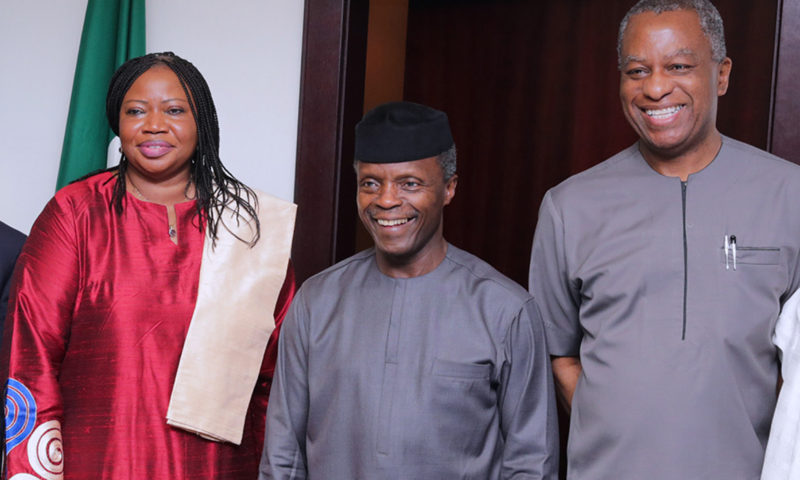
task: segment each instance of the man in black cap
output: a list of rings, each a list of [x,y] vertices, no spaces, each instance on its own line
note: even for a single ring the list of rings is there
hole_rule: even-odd
[[[455,148],[445,113],[407,101],[382,105],[368,112],[356,128],[357,202],[360,216],[376,245],[307,280],[297,294],[283,326],[269,409],[260,478],[400,479],[500,478],[556,479],[557,441],[553,386],[540,315],[532,298],[519,286],[481,260],[445,242],[442,231],[442,211],[456,194]]]

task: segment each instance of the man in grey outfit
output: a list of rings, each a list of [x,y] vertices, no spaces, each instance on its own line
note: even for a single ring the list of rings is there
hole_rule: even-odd
[[[776,396],[778,361],[771,335],[783,301],[800,285],[800,168],[760,150],[724,136],[716,129],[717,99],[726,93],[733,62],[726,56],[722,19],[708,0],[642,0],[631,9],[620,26],[619,44],[620,96],[625,116],[640,138],[636,144],[592,168],[570,178],[549,191],[543,199],[532,250],[530,288],[542,310],[558,392],[571,413],[568,453],[569,480],[758,479]]]
[[[410,102],[393,102],[372,109],[356,127],[357,204],[361,220],[376,246],[350,257],[306,281],[293,301],[281,331],[277,364],[269,405],[260,479],[390,479],[556,480],[558,467],[555,396],[539,311],[529,293],[478,258],[446,242],[442,231],[443,209],[454,197],[457,182],[455,148],[445,113]]]

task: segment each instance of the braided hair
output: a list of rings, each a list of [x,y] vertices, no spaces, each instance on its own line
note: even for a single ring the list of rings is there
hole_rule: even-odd
[[[171,52],[149,54],[129,60],[120,66],[112,76],[107,94],[106,113],[111,130],[118,136],[122,103],[125,95],[137,78],[154,66],[163,65],[171,69],[177,77],[187,97],[197,127],[197,143],[194,155],[190,162],[190,177],[195,186],[196,206],[196,215],[205,221],[214,246],[216,243],[222,214],[225,208],[231,208],[238,221],[254,219],[256,230],[252,239],[247,240],[233,234],[241,241],[253,247],[260,237],[260,223],[256,214],[258,200],[253,190],[235,178],[221,162],[219,155],[219,125],[215,106],[208,86],[202,75],[193,64]],[[111,202],[118,214],[122,212],[126,188],[125,180],[128,162],[123,153],[119,164]]]

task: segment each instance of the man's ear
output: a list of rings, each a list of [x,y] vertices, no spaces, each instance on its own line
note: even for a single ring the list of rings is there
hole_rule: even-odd
[[[728,56],[719,63],[718,79],[717,92],[718,96],[722,96],[726,93],[728,88],[730,75],[732,67],[732,61]]]
[[[454,197],[455,195],[457,184],[458,179],[458,175],[454,174],[445,184],[445,194],[444,205],[448,205]]]

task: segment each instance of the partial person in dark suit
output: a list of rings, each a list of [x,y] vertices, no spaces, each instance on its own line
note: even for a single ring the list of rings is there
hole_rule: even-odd
[[[2,332],[4,322],[7,310],[7,306],[9,298],[9,288],[15,264],[26,238],[24,234],[20,232],[0,221],[0,287],[2,287],[2,296],[0,300],[0,332]]]

